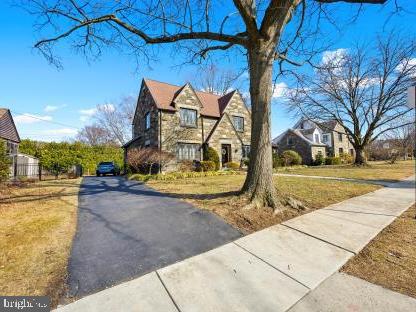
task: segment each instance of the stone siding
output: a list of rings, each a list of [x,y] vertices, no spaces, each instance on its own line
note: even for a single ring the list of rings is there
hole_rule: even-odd
[[[144,147],[148,142],[150,147],[158,147],[165,151],[171,152],[176,155],[177,143],[189,143],[198,144],[201,149],[199,154],[199,159],[202,160],[202,147],[204,142],[209,138],[208,145],[213,147],[218,153],[221,160],[221,144],[231,144],[231,153],[232,161],[240,163],[242,156],[242,145],[250,145],[251,125],[251,116],[240,95],[236,92],[232,97],[221,118],[209,117],[201,115],[202,106],[196,94],[190,85],[185,85],[183,89],[178,94],[173,104],[177,111],[158,110],[146,86],[143,85],[139,98],[133,126],[133,137],[137,139],[130,144],[129,148]],[[180,125],[180,108],[193,109],[197,111],[197,123],[196,127],[189,127]],[[233,123],[233,116],[244,117],[244,130],[240,132],[235,130]],[[145,115],[148,111],[151,115],[151,125],[150,129],[145,130]],[[179,162],[174,160],[167,169],[170,170],[176,170]]]
[[[251,131],[251,115],[244,103],[240,95],[238,93],[234,94],[224,112],[224,114],[219,123],[216,127],[208,142],[208,145],[216,150],[221,159],[221,144],[231,144],[231,161],[238,163],[240,163],[242,158],[242,149],[243,145],[250,145]],[[244,117],[244,128],[242,132],[236,131],[233,125],[233,116]]]
[[[337,124],[333,132],[331,132],[332,146],[330,153],[333,157],[334,156],[338,157],[340,155],[339,152],[339,148],[343,148],[344,153],[351,153],[351,148],[353,151],[353,155],[354,153],[353,147],[346,134],[345,135],[345,131],[341,125]],[[339,140],[339,133],[342,133],[342,141]]]
[[[310,145],[303,139],[294,133],[290,131],[288,131],[275,146],[279,155],[283,152],[287,150],[292,150],[297,152],[302,158],[302,163],[308,165],[314,164],[313,163],[316,158],[316,156],[320,151],[325,158],[326,152],[326,146],[316,145]],[[288,145],[289,138],[291,139],[292,143]]]
[[[130,148],[139,147],[143,147],[147,146],[152,147],[159,147],[159,112],[146,86],[143,84],[140,94],[137,105],[137,109],[135,113],[135,118],[133,124],[133,138],[139,138],[131,144]],[[145,116],[148,112],[150,115],[150,128],[145,130]]]

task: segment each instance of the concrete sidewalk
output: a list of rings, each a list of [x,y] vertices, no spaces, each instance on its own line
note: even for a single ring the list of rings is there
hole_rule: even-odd
[[[343,274],[336,273],[343,264],[360,250],[387,225],[415,202],[414,176],[401,182],[392,184],[387,187],[301,216],[244,237],[220,247],[166,267],[136,279],[108,289],[57,309],[58,312],[99,311],[289,311],[331,311],[326,305],[339,296],[337,285],[343,285],[343,278],[355,286],[348,291],[344,291],[343,303],[345,312],[349,306],[353,307],[358,297],[361,302],[359,307],[374,308],[374,312],[388,298],[388,311],[416,311],[416,300],[384,289],[355,278],[351,281]]]

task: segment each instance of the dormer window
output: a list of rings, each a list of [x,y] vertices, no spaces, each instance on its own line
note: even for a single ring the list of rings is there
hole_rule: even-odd
[[[315,134],[315,142],[318,143],[320,142],[319,138],[319,134]]]
[[[197,111],[193,109],[180,108],[180,122],[181,126],[190,127],[197,127]]]

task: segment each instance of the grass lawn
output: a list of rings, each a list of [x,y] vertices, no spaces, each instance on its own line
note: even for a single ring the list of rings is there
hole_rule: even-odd
[[[278,173],[284,173],[308,175],[327,176],[334,177],[353,178],[357,179],[374,180],[397,181],[406,177],[413,175],[415,170],[415,160],[410,160],[408,161],[399,161],[394,164],[389,164],[385,162],[369,162],[369,167],[356,167],[351,165],[337,166],[332,166],[312,167],[291,169],[283,168],[278,169]]]
[[[5,295],[45,295],[50,296],[53,306],[57,305],[60,296],[64,290],[68,259],[76,225],[79,186],[81,179],[65,180],[47,181],[0,188],[0,294]]]
[[[305,212],[292,209],[288,209],[280,214],[274,214],[271,209],[254,209],[246,210],[242,209],[246,203],[245,199],[237,196],[237,192],[241,187],[245,179],[245,175],[236,175],[232,176],[222,176],[184,179],[171,181],[157,181],[153,180],[146,183],[156,189],[176,196],[192,203],[198,207],[212,211],[231,224],[245,233],[250,233],[281,222],[299,215]],[[275,177],[276,186],[280,196],[283,198],[290,196],[300,200],[310,209],[317,209],[342,200],[376,190],[381,187],[375,185],[314,179],[285,177]]]
[[[416,211],[415,204],[409,209],[386,228],[375,238],[356,256],[349,261],[342,269],[342,271],[368,281],[390,289],[416,298],[416,250],[415,246],[416,240],[416,221],[415,217]]]

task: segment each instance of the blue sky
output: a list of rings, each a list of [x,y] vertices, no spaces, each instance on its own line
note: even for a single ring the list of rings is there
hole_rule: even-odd
[[[32,27],[33,18],[21,9],[10,5],[9,1],[0,1],[0,66],[1,70],[0,81],[0,107],[9,107],[15,117],[18,129],[22,138],[28,138],[51,141],[73,137],[75,132],[91,120],[89,116],[96,104],[112,103],[127,95],[137,95],[142,77],[178,84],[191,80],[196,70],[194,66],[184,66],[179,69],[171,65],[181,63],[180,59],[172,57],[169,48],[159,49],[158,62],[151,64],[151,68],[145,65],[137,69],[135,59],[108,49],[98,61],[89,62],[81,55],[74,54],[68,47],[64,46],[57,51],[65,68],[58,70],[52,66],[32,48],[36,38]],[[337,43],[330,50],[349,47],[357,40],[365,41],[374,39],[376,34],[381,32],[391,10],[387,9],[382,10],[377,6],[367,7],[356,22],[339,33],[334,33],[330,39]],[[272,111],[272,136],[274,137],[294,123],[293,117],[286,111],[282,98],[276,97],[273,102]],[[397,27],[416,37],[416,16],[413,12],[392,16],[387,26],[389,29]],[[225,68],[238,70],[245,65],[242,57],[232,64],[225,59],[218,64]],[[409,9],[415,7],[416,0],[399,0],[399,5]],[[43,120],[21,116],[21,114],[31,114]],[[280,79],[279,83],[284,86],[285,80]]]

